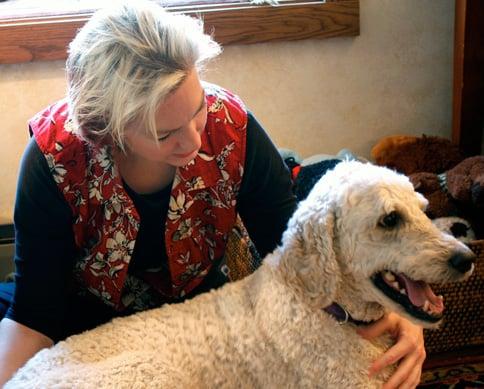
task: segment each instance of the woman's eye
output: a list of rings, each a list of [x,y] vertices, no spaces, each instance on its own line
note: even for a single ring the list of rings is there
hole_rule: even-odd
[[[381,219],[378,224],[381,227],[390,229],[396,227],[399,223],[401,219],[401,217],[398,212],[394,211],[393,211],[388,214],[381,218]]]
[[[172,133],[167,133],[169,134],[163,135],[157,138],[158,141],[161,142],[167,139],[171,134]]]

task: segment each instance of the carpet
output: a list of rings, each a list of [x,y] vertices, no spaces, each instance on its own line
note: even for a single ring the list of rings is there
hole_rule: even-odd
[[[426,389],[431,389],[435,388],[442,389],[465,389],[484,388],[484,361],[480,361],[473,363],[466,363],[458,365],[444,366],[436,367],[428,369],[424,369],[422,376],[421,383],[417,388]]]

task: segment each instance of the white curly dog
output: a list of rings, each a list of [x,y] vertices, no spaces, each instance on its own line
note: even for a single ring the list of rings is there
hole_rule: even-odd
[[[439,283],[463,280],[472,272],[474,255],[467,247],[449,235],[440,232],[423,213],[427,201],[415,192],[407,178],[385,168],[357,162],[342,162],[319,181],[306,200],[302,202],[289,223],[280,247],[266,257],[261,267],[252,275],[181,304],[175,304],[114,320],[93,330],[71,337],[49,349],[41,351],[17,372],[6,388],[306,388],[380,387],[391,373],[391,368],[370,379],[367,373],[370,364],[391,345],[387,337],[371,342],[356,334],[356,321],[375,321],[390,309],[426,327],[433,327],[441,320],[443,308],[442,298],[434,295],[427,283]],[[348,319],[341,323],[338,312],[347,313]]]

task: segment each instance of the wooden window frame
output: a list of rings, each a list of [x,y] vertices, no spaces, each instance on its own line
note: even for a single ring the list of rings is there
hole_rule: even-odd
[[[484,48],[482,20],[484,16],[484,4],[479,0],[456,0],[455,5],[454,52],[453,108],[452,141],[469,156],[478,155],[484,153],[483,145],[484,131],[484,115],[482,111],[482,102],[484,98]]]
[[[216,40],[223,45],[246,44],[344,36],[354,36],[359,34],[359,0],[329,0],[325,1],[282,0],[276,5],[256,5],[246,2],[217,3],[213,2],[195,5],[179,5],[166,7],[173,12],[179,12],[203,18],[207,32],[212,32]],[[56,15],[46,15],[17,18],[0,18],[0,64],[66,59],[66,46],[93,13],[87,12]]]

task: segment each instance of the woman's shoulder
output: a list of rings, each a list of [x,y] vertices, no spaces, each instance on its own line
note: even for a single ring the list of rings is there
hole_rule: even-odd
[[[202,81],[202,85],[206,94],[208,98],[212,97],[223,101],[238,105],[246,110],[245,106],[243,102],[239,96],[232,92],[227,89],[215,84],[204,81]]]
[[[35,134],[42,131],[46,130],[52,126],[57,124],[57,122],[66,120],[68,116],[68,104],[66,99],[62,99],[55,102],[44,108],[38,112],[29,120],[29,124],[32,132]]]
[[[201,81],[202,85],[203,88],[207,96],[223,96],[227,94],[229,95],[233,95],[233,93],[226,89],[216,84],[205,81]]]
[[[62,152],[67,148],[74,149],[84,149],[86,145],[76,134],[75,125],[69,113],[69,106],[66,99],[62,99],[52,104],[40,111],[29,120],[29,125],[30,135],[34,137],[42,153],[47,154],[56,154]]]
[[[207,105],[208,115],[220,119],[216,121],[228,122],[231,123],[240,128],[245,128],[247,121],[247,110],[244,103],[237,95],[226,89],[215,84],[203,82],[203,87],[207,97]]]

